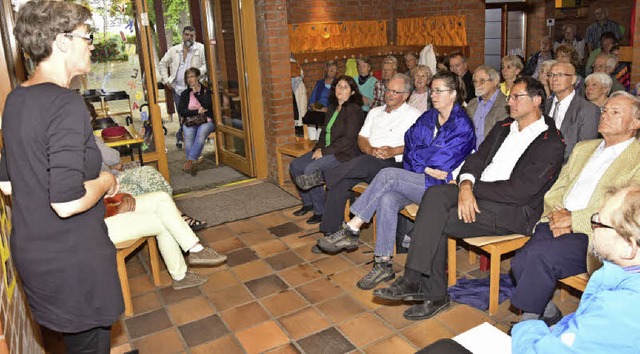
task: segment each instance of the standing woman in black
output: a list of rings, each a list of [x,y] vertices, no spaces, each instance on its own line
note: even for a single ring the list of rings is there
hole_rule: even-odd
[[[110,327],[123,311],[123,301],[116,268],[116,250],[109,238],[103,218],[105,213],[103,197],[117,192],[116,179],[111,173],[100,171],[102,158],[95,142],[88,112],[81,96],[67,88],[73,76],[89,73],[93,37],[84,23],[92,17],[90,11],[83,6],[61,1],[31,1],[23,5],[18,12],[14,34],[22,49],[37,66],[31,77],[13,90],[7,98],[3,120],[4,152],[0,169],[3,192],[13,194],[12,233],[10,239],[12,255],[33,315],[38,323],[53,330],[62,332],[68,353],[110,353]]]

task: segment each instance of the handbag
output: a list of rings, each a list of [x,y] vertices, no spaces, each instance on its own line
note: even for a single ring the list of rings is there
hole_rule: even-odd
[[[185,122],[184,124],[188,127],[197,126],[207,122],[207,117],[203,112],[202,114],[198,114],[194,116],[186,117]]]

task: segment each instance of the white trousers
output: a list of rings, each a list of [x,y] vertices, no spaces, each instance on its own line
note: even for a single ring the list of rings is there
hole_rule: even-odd
[[[131,212],[118,214],[105,219],[109,236],[114,244],[120,242],[147,236],[156,236],[159,251],[173,279],[182,279],[188,269],[181,251],[187,251],[200,241],[183,219],[171,196],[164,192],[152,192],[135,197],[136,203],[135,211]]]

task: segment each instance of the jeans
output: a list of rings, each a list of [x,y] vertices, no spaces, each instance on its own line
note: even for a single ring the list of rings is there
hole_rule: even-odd
[[[189,127],[184,124],[182,128],[184,133],[185,148],[186,156],[187,160],[191,160],[195,161],[199,158],[204,146],[206,140],[210,133],[214,131],[215,127],[212,121],[207,122],[197,126],[193,126]]]
[[[325,170],[331,169],[341,164],[332,154],[326,155],[317,160],[312,159],[313,152],[309,152],[293,160],[290,164],[289,168],[292,180],[301,175],[308,175],[320,171],[324,173]],[[322,215],[324,211],[324,186],[317,186],[305,191],[298,189],[299,194],[302,200],[304,206],[313,206],[313,212],[318,215]]]
[[[412,203],[419,203],[425,190],[425,178],[423,174],[413,172],[398,168],[385,168],[379,172],[364,192],[351,207],[351,212],[366,222],[370,221],[374,213],[377,213],[376,240],[374,255],[379,256],[392,256],[395,242],[398,217],[398,212],[406,206]]]

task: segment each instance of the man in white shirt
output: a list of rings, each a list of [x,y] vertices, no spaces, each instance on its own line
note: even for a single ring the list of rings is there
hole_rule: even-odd
[[[180,95],[187,87],[185,80],[185,71],[192,67],[199,68],[201,75],[206,74],[207,70],[204,45],[195,41],[195,28],[191,26],[185,26],[182,33],[183,43],[174,46],[168,49],[164,56],[158,64],[158,68],[161,79],[165,87],[173,91],[173,98],[177,113]],[[177,147],[181,149],[182,131],[182,127],[177,134]]]
[[[549,85],[553,95],[547,99],[545,107],[545,114],[554,119],[556,127],[558,127],[562,133],[566,145],[566,149],[564,159],[566,162],[570,155],[573,148],[577,142],[584,140],[597,138],[597,133],[598,121],[600,114],[599,108],[575,92],[574,86],[577,78],[575,69],[572,64],[558,62],[552,66],[547,75],[549,78]]]
[[[381,169],[388,167],[401,167],[402,157],[404,146],[404,134],[410,128],[420,115],[419,111],[405,103],[410,93],[410,80],[405,74],[396,74],[387,82],[384,96],[385,105],[371,109],[358,135],[358,145],[363,154],[343,164],[332,170],[325,172],[326,192],[324,212],[320,230],[326,234],[334,233],[340,229],[344,216],[344,207],[352,187],[361,182],[370,182]]]
[[[640,142],[635,138],[640,126],[640,100],[625,92],[615,92],[604,105],[598,129],[604,139],[585,141],[577,144],[568,162],[563,168],[557,181],[544,197],[544,209],[543,216],[533,235],[526,245],[517,252],[511,263],[512,272],[517,282],[517,286],[511,298],[511,304],[523,311],[522,320],[541,319],[551,326],[561,319],[562,315],[551,300],[557,280],[574,275],[594,270],[598,265],[591,258],[587,259],[587,248],[593,233],[590,224],[591,216],[601,208],[606,192],[613,187],[622,185],[631,181],[640,182],[640,165],[637,161],[640,151]]]
[[[519,233],[530,235],[542,212],[543,194],[551,187],[561,168],[565,147],[552,119],[543,116],[540,108],[545,96],[544,88],[540,82],[528,77],[521,77],[515,81],[508,98],[511,117],[496,124],[477,151],[466,159],[459,178],[459,185],[450,184],[430,187],[423,196],[415,222],[414,232],[405,266],[404,276],[397,279],[390,287],[374,290],[373,295],[383,299],[423,302],[412,306],[403,313],[407,320],[417,320],[430,318],[448,306],[450,301],[447,291],[446,262],[447,258],[447,236],[462,238]]]

